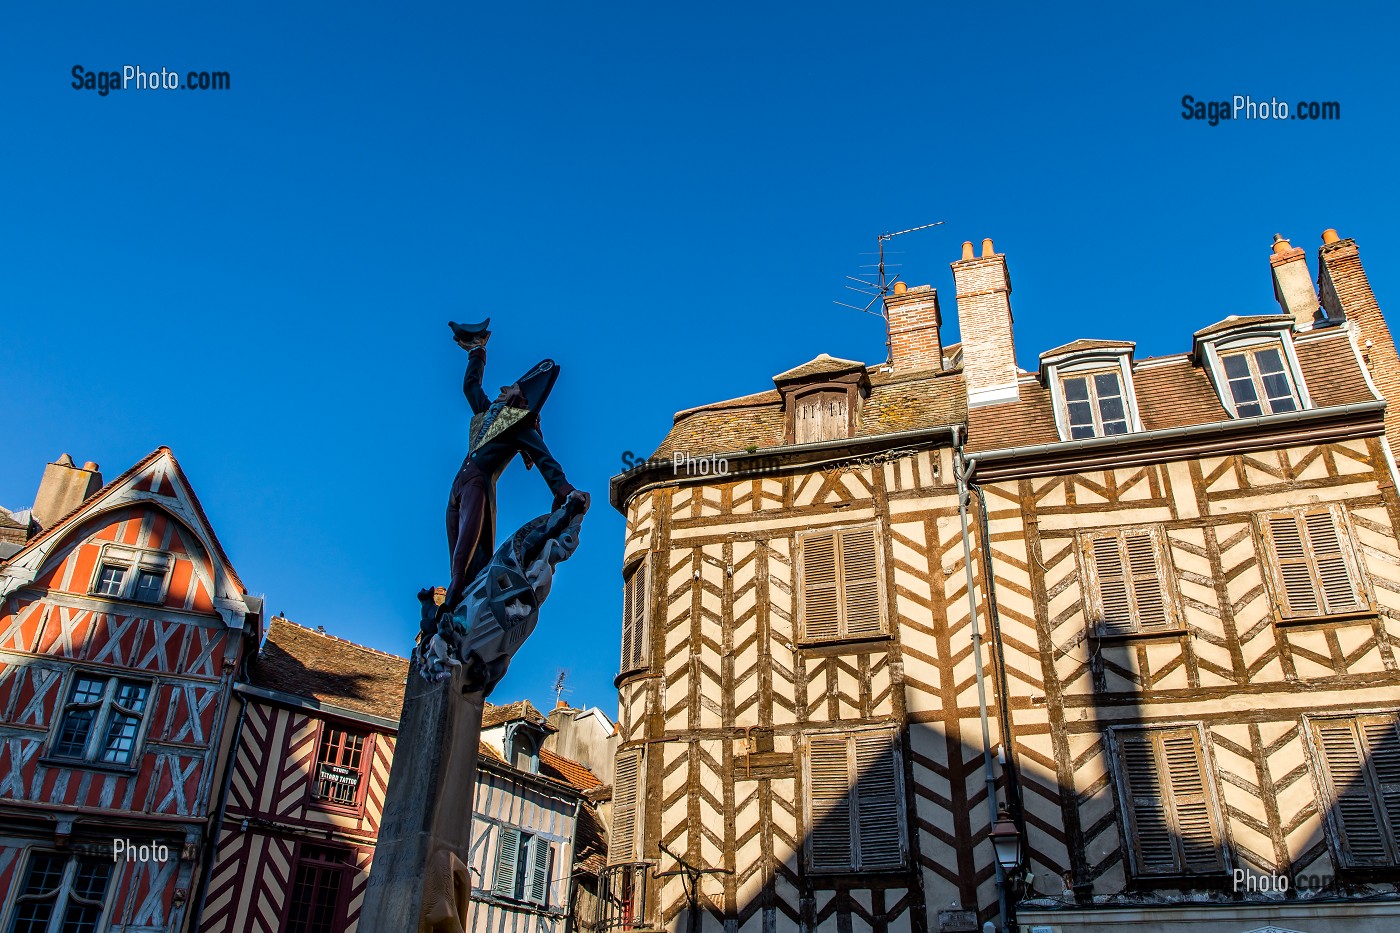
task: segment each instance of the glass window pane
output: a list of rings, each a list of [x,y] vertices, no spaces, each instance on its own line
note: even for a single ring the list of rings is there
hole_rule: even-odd
[[[1113,372],[1095,374],[1094,378],[1095,390],[1100,400],[1110,396],[1122,396],[1121,388],[1118,374]]]
[[[1110,396],[1106,397],[1100,396],[1100,412],[1102,421],[1106,424],[1110,421],[1127,420],[1122,396]]]
[[[1087,425],[1092,428],[1093,420],[1092,409],[1088,401],[1081,402],[1069,402],[1067,408],[1069,423],[1073,426]]]
[[[74,902],[70,902],[65,912],[61,933],[96,933],[102,914],[102,906],[94,905],[85,905]]]
[[[1244,379],[1233,379],[1229,381],[1229,386],[1237,407],[1249,403],[1258,401],[1253,379],[1246,378]]]
[[[81,859],[77,868],[73,885],[73,896],[89,901],[100,901],[105,893],[111,870],[111,863],[102,860],[90,859]]]
[[[1087,378],[1081,377],[1074,377],[1063,380],[1064,393],[1067,401],[1087,401],[1089,397]]]
[[[1227,379],[1247,379],[1250,375],[1248,365],[1245,354],[1240,353],[1222,357],[1222,362]]]
[[[1076,425],[1071,427],[1070,431],[1071,439],[1078,439],[1091,438],[1095,436],[1094,426],[1090,425]]]
[[[65,757],[80,757],[84,755],[97,710],[90,708],[68,712],[64,717],[54,749],[54,754]]]
[[[1252,417],[1260,415],[1263,413],[1260,405],[1255,401],[1250,403],[1242,404],[1237,406],[1237,413],[1239,417]]]
[[[159,602],[164,581],[164,574],[143,570],[138,573],[134,596],[139,601],[154,603]]]
[[[132,758],[140,723],[139,718],[118,713],[114,713],[110,719],[103,745],[101,760],[108,763],[129,763]]]
[[[1119,420],[1115,421],[1104,421],[1104,436],[1122,435],[1128,433],[1128,428],[1126,420]]]
[[[1283,373],[1285,369],[1280,352],[1277,348],[1271,347],[1255,351],[1254,356],[1256,364],[1261,374]]]
[[[100,699],[107,683],[105,679],[86,677],[78,677],[75,682],[70,703],[77,704],[97,703]]]
[[[120,595],[126,572],[124,568],[112,565],[103,565],[101,571],[97,590],[100,594],[112,596]]]
[[[1265,395],[1271,400],[1287,398],[1292,399],[1292,387],[1285,373],[1271,373],[1261,376]]]
[[[124,681],[119,684],[115,700],[119,706],[133,713],[140,713],[144,711],[149,688],[149,684],[138,682]]]

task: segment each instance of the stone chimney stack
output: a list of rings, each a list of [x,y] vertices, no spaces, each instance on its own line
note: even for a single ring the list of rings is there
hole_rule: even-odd
[[[1347,320],[1356,330],[1357,343],[1372,380],[1388,404],[1384,418],[1387,436],[1393,453],[1400,459],[1400,359],[1390,330],[1380,309],[1360,260],[1357,245],[1352,238],[1340,238],[1335,228],[1323,231],[1319,257],[1318,292],[1329,321]]]
[[[69,454],[64,453],[56,461],[46,465],[32,511],[33,518],[42,529],[47,529],[53,523],[64,517],[102,487],[102,478],[98,465],[90,461],[78,468]]]
[[[942,349],[939,332],[941,317],[936,290],[927,284],[907,288],[904,282],[896,282],[892,293],[884,299],[890,363],[894,373],[942,369]]]
[[[983,239],[981,255],[974,258],[972,242],[964,242],[960,260],[951,264],[955,283],[957,311],[961,336],[964,375],[970,408],[1019,398],[1018,378],[1009,299],[1011,289],[1005,256],[994,252],[992,239]]]
[[[1318,298],[1309,275],[1304,249],[1292,247],[1291,243],[1280,234],[1275,234],[1270,258],[1276,298],[1284,312],[1294,318],[1296,332],[1305,332],[1312,329],[1317,321],[1320,309]]]

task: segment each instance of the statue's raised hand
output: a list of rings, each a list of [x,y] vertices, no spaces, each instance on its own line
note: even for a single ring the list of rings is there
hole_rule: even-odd
[[[485,346],[490,336],[490,317],[482,322],[475,324],[461,324],[449,321],[449,325],[453,333],[454,341],[463,348],[469,350],[479,346]]]

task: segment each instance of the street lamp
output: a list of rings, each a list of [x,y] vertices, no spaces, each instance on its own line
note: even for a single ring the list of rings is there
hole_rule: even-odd
[[[1021,866],[1023,841],[1021,835],[1006,809],[1002,806],[999,810],[998,818],[991,828],[990,835],[997,861],[1008,876]]]

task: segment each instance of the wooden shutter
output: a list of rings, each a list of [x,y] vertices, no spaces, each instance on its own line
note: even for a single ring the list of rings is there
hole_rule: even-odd
[[[644,667],[646,662],[648,635],[646,626],[648,611],[647,576],[647,559],[642,559],[624,582],[624,613],[623,617],[621,670],[625,672]]]
[[[1104,631],[1109,633],[1130,632],[1133,628],[1132,614],[1125,571],[1117,536],[1096,537],[1092,542],[1092,554]]]
[[[547,906],[552,855],[552,847],[547,840],[537,836],[532,839],[530,848],[531,862],[529,876],[529,887],[527,893],[527,899],[540,906]]]
[[[1145,875],[1172,875],[1223,871],[1218,824],[1208,791],[1198,734],[1193,730],[1157,730],[1120,736],[1121,759],[1128,791],[1131,826],[1130,843],[1136,851],[1138,872]]]
[[[811,863],[814,870],[847,871],[856,869],[854,845],[856,831],[852,823],[850,759],[848,737],[824,735],[811,737],[809,741],[809,779],[808,797],[810,801],[811,823],[808,833]]]
[[[1167,585],[1155,535],[1150,530],[1100,535],[1091,540],[1089,552],[1097,588],[1099,611],[1103,632],[1109,634],[1127,633],[1167,626],[1171,620]]]
[[[858,841],[857,868],[863,870],[900,867],[903,863],[903,845],[894,740],[893,734],[888,732],[864,732],[852,737],[856,767],[856,797]]]
[[[509,827],[502,827],[492,888],[493,893],[514,897],[516,891],[520,851],[521,834],[519,830]]]
[[[883,630],[880,607],[876,537],[874,527],[849,529],[840,533],[841,551],[841,578],[845,629],[843,637],[856,637],[879,634]]]
[[[1274,555],[1280,579],[1285,613],[1291,615],[1311,615],[1319,613],[1320,605],[1317,591],[1307,557],[1298,516],[1289,514],[1272,516],[1268,520]]]
[[[1378,807],[1378,788],[1372,785],[1372,772],[1382,769],[1368,767],[1368,739],[1374,739],[1375,745],[1386,759],[1384,766],[1393,789],[1398,778],[1394,739],[1395,725],[1392,717],[1367,717],[1360,720],[1330,720],[1317,723],[1316,729],[1331,790],[1334,824],[1340,832],[1339,842],[1344,861],[1353,868],[1393,864],[1395,814],[1379,812],[1394,809],[1394,793],[1388,807]]]
[[[1335,516],[1329,511],[1309,512],[1304,518],[1307,530],[1310,556],[1315,563],[1326,613],[1337,613],[1355,611],[1361,606],[1344,551],[1344,547],[1336,526]]]
[[[837,569],[837,543],[835,533],[807,535],[802,541],[803,601],[803,636],[808,639],[832,639],[840,637],[840,590]]]
[[[1163,569],[1158,559],[1158,550],[1153,534],[1146,532],[1124,533],[1124,541],[1136,620],[1140,628],[1149,629],[1166,626],[1170,620],[1165,592],[1166,582]]]
[[[641,750],[631,750],[618,755],[614,778],[614,789],[611,837],[609,847],[610,861],[614,863],[630,862],[636,859],[638,789],[640,777]]]

